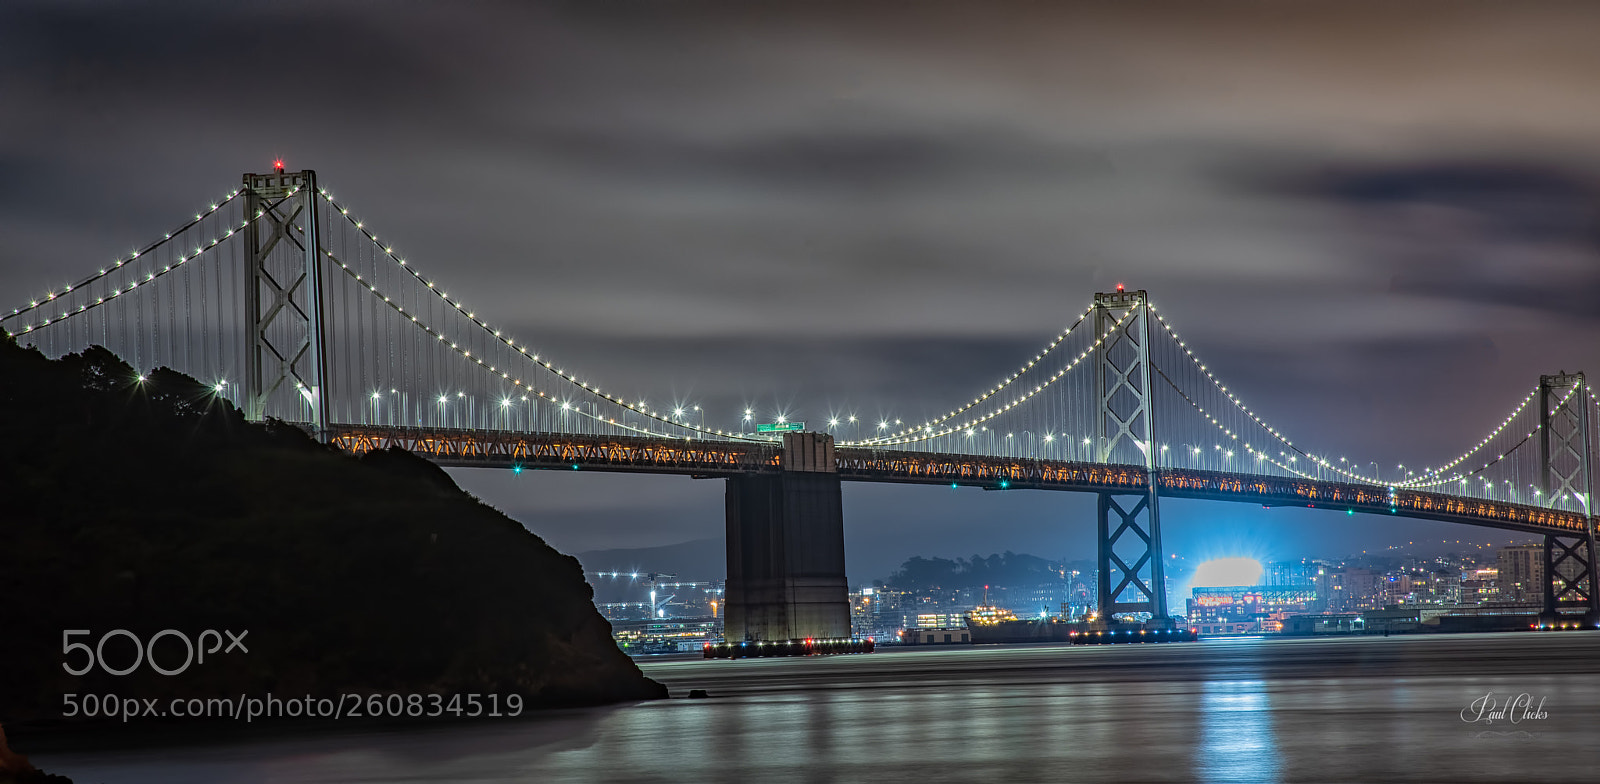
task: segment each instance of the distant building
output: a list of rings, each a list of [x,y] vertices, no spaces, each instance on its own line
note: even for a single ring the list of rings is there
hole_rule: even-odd
[[[866,587],[850,593],[851,632],[853,637],[859,638],[870,637],[876,624],[876,590],[870,587]]]
[[[1307,612],[1308,608],[1318,600],[1315,587],[1303,586],[1251,586],[1195,588],[1187,604],[1187,623],[1201,634],[1255,634],[1280,631],[1286,618]]]
[[[927,629],[940,629],[960,626],[965,629],[965,612],[959,613],[920,613],[916,616],[914,628]]]
[[[1263,568],[1262,584],[1272,586],[1303,586],[1315,584],[1321,565],[1309,558],[1295,561],[1280,561],[1266,563]]]
[[[1286,634],[1297,635],[1330,634],[1347,634],[1365,631],[1365,621],[1359,613],[1340,613],[1338,614],[1312,614],[1291,616],[1285,619],[1282,631]]]
[[[967,644],[971,642],[968,627],[962,627],[926,628],[914,628],[905,630],[901,638],[902,643],[908,645]]]
[[[1497,556],[1498,580],[1502,600],[1523,603],[1543,603],[1546,584],[1543,544],[1510,545],[1500,549]],[[1569,580],[1575,580],[1583,568],[1576,559],[1569,559],[1559,564],[1559,573]]]
[[[1498,586],[1502,598],[1509,601],[1522,603],[1543,601],[1544,590],[1542,584],[1544,577],[1543,544],[1510,545],[1500,549],[1497,556]]]
[[[1409,570],[1392,570],[1385,573],[1378,585],[1378,602],[1385,606],[1413,605],[1418,603],[1413,577],[1413,573]]]
[[[851,593],[852,634],[858,637],[869,637],[882,640],[897,638],[901,630],[909,626],[908,608],[915,608],[914,598],[908,593],[887,588],[865,587]]]
[[[1348,567],[1326,574],[1327,594],[1323,607],[1325,612],[1334,613],[1353,612],[1383,605],[1378,588],[1382,575],[1370,569],[1352,567]]]
[[[1370,632],[1380,631],[1385,632],[1415,631],[1423,621],[1423,611],[1418,608],[1405,608],[1391,606],[1381,609],[1370,609],[1362,614],[1366,630]]]
[[[1032,617],[1056,613],[1063,604],[1067,604],[1071,592],[1068,584],[1064,582],[1056,582],[1037,585],[1029,588],[1019,590],[1013,589],[1008,608],[1021,617]]]
[[[1464,605],[1475,606],[1501,601],[1497,567],[1489,566],[1481,566],[1462,570],[1459,579],[1459,602]]]
[[[1092,587],[1091,582],[1083,576],[1083,572],[1075,571],[1069,571],[1064,576],[1069,582],[1069,587],[1066,605],[1063,615],[1067,617],[1076,617],[1086,614],[1097,602],[1096,588]]]
[[[1436,568],[1427,574],[1428,581],[1427,585],[1428,603],[1442,605],[1458,605],[1461,601],[1461,576],[1459,571],[1446,568]]]

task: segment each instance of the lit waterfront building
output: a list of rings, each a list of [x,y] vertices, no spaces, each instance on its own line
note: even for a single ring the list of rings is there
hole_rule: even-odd
[[[1546,579],[1544,559],[1544,544],[1523,544],[1502,547],[1497,554],[1498,584],[1501,600],[1520,603],[1538,603],[1543,601]],[[1568,559],[1560,564],[1560,573],[1569,580],[1576,580],[1583,567],[1576,559]]]
[[[1310,585],[1288,586],[1259,586],[1210,587],[1194,588],[1187,604],[1187,622],[1201,634],[1217,635],[1274,633],[1282,630],[1284,619],[1291,615],[1306,613],[1317,600],[1317,590]]]
[[[909,594],[882,587],[864,587],[850,593],[852,635],[859,638],[871,638],[879,640],[895,639],[908,625],[905,610]]]
[[[1413,567],[1387,572],[1379,586],[1380,601],[1383,606],[1456,605],[1460,603],[1461,583],[1460,574],[1454,570]]]
[[[1541,584],[1544,576],[1543,547],[1537,543],[1502,547],[1497,554],[1498,585],[1501,596],[1508,601],[1523,603],[1542,601],[1543,591]]]
[[[1500,601],[1500,594],[1498,568],[1493,566],[1481,566],[1463,570],[1460,574],[1460,601],[1462,605],[1475,606]]]
[[[1435,568],[1429,572],[1427,587],[1429,603],[1443,605],[1459,605],[1461,601],[1461,576],[1458,570],[1443,568]]]
[[[1384,576],[1370,569],[1357,567],[1347,567],[1329,571],[1322,578],[1326,586],[1322,611],[1330,613],[1348,613],[1382,606],[1379,584]]]
[[[915,623],[915,628],[932,628],[965,627],[966,612],[958,612],[954,613],[921,613],[916,616]]]

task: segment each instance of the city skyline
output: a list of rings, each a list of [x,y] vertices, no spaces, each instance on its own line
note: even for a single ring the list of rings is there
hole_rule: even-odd
[[[1543,541],[1538,536],[1521,536],[1513,532],[1488,532],[1473,538],[1413,540],[1380,548],[1374,547],[1346,553],[1278,552],[1273,556],[1217,546],[1209,556],[1191,558],[1189,554],[1170,550],[1167,555],[1175,561],[1176,573],[1169,565],[1168,576],[1178,584],[1186,584],[1196,566],[1207,560],[1227,558],[1250,558],[1267,564],[1297,561],[1348,561],[1369,558],[1435,557],[1454,553],[1463,556],[1490,557],[1501,548]],[[722,540],[709,538],[656,548],[617,548],[574,553],[593,572],[617,571],[645,575],[651,572],[671,573],[686,580],[719,580],[725,577],[725,554]],[[846,560],[852,588],[892,582],[892,574],[912,558],[966,559],[975,556],[993,557],[1009,550],[992,548],[970,552],[946,551],[903,552],[893,566],[869,572],[879,561],[873,558],[862,559],[864,564]],[[1008,551],[1017,554],[1068,564],[1088,564],[1092,570],[1095,555],[1092,541],[1077,548],[1060,551]],[[1175,596],[1185,592],[1174,589]]]
[[[1453,624],[1486,623],[1497,628],[1519,628],[1543,602],[1543,543],[1462,546],[1458,541],[1410,543],[1408,548],[1346,558],[1304,558],[1262,563],[1246,558],[1223,558],[1196,565],[1193,574],[1168,579],[1171,606],[1183,609],[1179,623],[1203,635],[1303,634],[1438,630],[1441,617]],[[904,643],[922,638],[905,636],[919,629],[952,634],[943,644],[986,643],[955,632],[1001,619],[1059,619],[1050,623],[1080,622],[1094,613],[1097,575],[1092,559],[1056,561],[1010,552],[953,561],[915,557],[888,580],[853,588],[849,594],[854,635]],[[637,646],[697,646],[706,634],[716,635],[724,580],[694,582],[682,574],[590,572],[598,608],[616,625],[619,643]],[[1564,576],[1576,577],[1581,568],[1569,563],[1562,567]],[[1430,546],[1459,548],[1438,554],[1423,552]]]

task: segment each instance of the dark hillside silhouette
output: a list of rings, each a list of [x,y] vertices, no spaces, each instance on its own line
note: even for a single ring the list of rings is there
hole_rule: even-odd
[[[351,458],[282,423],[254,424],[205,385],[176,372],[159,369],[140,382],[131,367],[101,347],[53,360],[0,337],[0,590],[7,599],[0,659],[0,723],[60,719],[63,694],[111,693],[138,698],[285,695],[337,698],[341,693],[521,694],[529,706],[589,704],[666,696],[616,648],[574,558],[559,553],[519,524],[464,493],[436,466],[401,451]],[[145,641],[164,628],[195,637],[205,629],[248,631],[248,654],[217,655],[171,678],[144,666],[127,676],[64,673],[62,632],[87,628],[91,644],[112,629],[126,629]],[[131,642],[114,640],[105,649],[120,665],[133,659]],[[183,645],[173,642],[169,661],[182,660]]]

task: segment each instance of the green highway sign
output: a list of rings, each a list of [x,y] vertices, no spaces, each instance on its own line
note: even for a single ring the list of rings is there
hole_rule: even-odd
[[[783,432],[799,432],[804,430],[805,422],[787,422],[789,423],[767,424],[757,424],[757,433]]]

